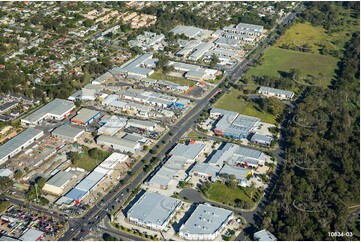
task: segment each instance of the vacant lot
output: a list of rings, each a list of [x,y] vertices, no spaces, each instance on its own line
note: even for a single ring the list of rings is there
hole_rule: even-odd
[[[312,53],[319,53],[320,45],[326,45],[333,49],[337,49],[338,47],[334,45],[330,42],[330,37],[325,32],[324,28],[321,26],[313,26],[308,22],[306,23],[298,23],[293,26],[285,32],[285,34],[280,37],[276,44],[278,47],[283,45],[292,46],[296,46],[300,47],[306,44],[310,46],[312,50]]]
[[[293,68],[300,70],[300,77],[306,77],[309,75],[316,77],[320,77],[320,86],[327,87],[334,75],[335,70],[337,66],[338,59],[329,55],[325,55],[295,51],[291,50],[281,49],[277,47],[269,47],[265,52],[263,58],[263,63],[258,66],[250,68],[247,72],[246,75],[250,77],[253,76],[281,76],[279,71],[288,72]]]
[[[83,169],[87,171],[91,171],[98,165],[108,157],[111,153],[106,151],[101,150],[94,148],[89,151],[89,147],[83,146],[83,152],[76,161],[75,166]]]
[[[156,72],[149,76],[149,77],[156,80],[164,80],[169,81],[182,85],[186,85],[190,87],[194,85],[194,83],[193,81],[182,78],[173,77],[168,75],[166,75],[160,72]]]
[[[276,120],[276,116],[273,115],[267,112],[260,109],[258,105],[258,104],[252,102],[248,102],[243,99],[242,96],[244,96],[241,91],[239,91],[235,89],[231,89],[231,90],[230,94],[225,94],[218,100],[214,106],[218,108],[224,109],[240,113],[241,114],[255,117],[260,118],[262,122],[270,123],[273,124],[277,124]]]
[[[237,203],[237,200],[244,202],[248,204],[252,207],[254,206],[255,202],[259,200],[260,196],[256,196],[258,195],[258,191],[255,189],[251,188],[237,187],[234,189],[229,188],[225,184],[218,181],[214,183],[210,185],[210,187],[206,192],[206,196],[211,200],[212,200],[232,206],[235,206],[235,203]]]

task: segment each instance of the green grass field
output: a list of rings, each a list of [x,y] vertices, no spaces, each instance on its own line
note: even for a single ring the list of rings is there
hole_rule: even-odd
[[[182,78],[173,77],[168,75],[166,75],[160,72],[156,72],[149,76],[149,78],[150,78],[158,80],[164,80],[169,81],[182,85],[186,85],[190,87],[194,85],[194,83],[193,81]]]
[[[277,124],[276,120],[276,116],[273,115],[260,109],[256,103],[246,101],[242,98],[237,99],[240,95],[244,95],[241,92],[235,89],[231,89],[231,93],[229,94],[225,94],[218,100],[214,106],[218,108],[224,109],[240,113],[241,114],[255,117],[260,118],[262,122],[270,123],[273,124]]]
[[[320,82],[320,86],[327,87],[334,75],[335,70],[337,66],[338,59],[329,55],[325,55],[295,51],[291,50],[282,49],[275,47],[269,47],[264,53],[262,65],[257,66],[250,68],[245,75],[249,77],[254,76],[280,76],[279,71],[289,72],[291,68],[295,68],[300,70],[301,77],[306,77],[307,75],[311,75],[316,77],[321,75]]]
[[[75,165],[79,168],[81,168],[87,171],[91,171],[111,154],[111,153],[106,151],[100,150],[98,148],[99,156],[95,157],[91,157],[88,152],[89,150],[89,148],[85,146],[83,146],[83,153],[77,161],[77,165]]]
[[[280,37],[275,46],[279,47],[284,44],[291,46],[301,46],[307,43],[312,49],[312,53],[319,53],[320,45],[325,44],[330,48],[335,49],[339,48],[333,44],[330,40],[330,36],[326,34],[325,29],[321,26],[313,26],[308,22],[306,23],[298,23],[293,26],[285,32],[285,34]]]
[[[254,206],[255,202],[251,199],[256,197],[255,196],[255,189],[251,188],[238,187],[234,189],[232,189],[228,187],[224,184],[218,181],[214,182],[206,192],[206,196],[211,200],[218,201],[216,202],[224,203],[228,205],[233,206],[235,205],[235,200],[238,199],[242,201],[246,202]],[[252,194],[254,196],[251,198]]]

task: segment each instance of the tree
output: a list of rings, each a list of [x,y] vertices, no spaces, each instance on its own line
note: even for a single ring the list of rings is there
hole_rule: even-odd
[[[23,173],[21,170],[16,170],[14,174],[14,178],[17,180],[19,180],[21,177],[22,179]]]
[[[2,191],[2,192],[6,190],[12,186],[13,185],[13,181],[8,177],[0,177],[0,191]]]
[[[105,241],[118,241],[118,239],[111,235],[107,233],[104,233],[102,237]]]
[[[209,64],[211,68],[217,67],[216,66],[220,61],[218,57],[214,54],[213,53],[210,60],[210,64]]]
[[[80,157],[80,154],[77,152],[75,152],[71,151],[70,154],[70,159],[73,166],[77,167]]]
[[[5,212],[7,208],[11,205],[9,201],[5,200],[1,200],[0,203],[0,213],[1,213]]]
[[[46,179],[42,177],[38,177],[36,180],[36,182],[39,188],[42,189],[44,186],[46,182]]]
[[[278,98],[274,97],[269,97],[271,98],[263,98],[261,102],[261,108],[266,111],[276,116],[282,114],[284,110],[285,106],[284,105]]]

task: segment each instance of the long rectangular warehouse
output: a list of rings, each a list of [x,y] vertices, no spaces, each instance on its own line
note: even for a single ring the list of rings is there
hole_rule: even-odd
[[[29,128],[12,139],[3,145],[0,146],[0,165],[4,163],[12,157],[19,153],[22,150],[44,135],[44,131],[32,128]]]
[[[53,119],[57,120],[61,120],[65,118],[70,115],[72,111],[75,107],[74,103],[66,100],[58,99],[57,98],[55,99],[31,114],[21,120],[21,123],[25,125],[32,126],[40,124],[43,120],[52,118]]]

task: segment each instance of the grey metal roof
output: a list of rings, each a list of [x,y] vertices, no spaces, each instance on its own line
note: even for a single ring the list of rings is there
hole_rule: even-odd
[[[72,122],[74,120],[80,121],[84,123],[88,122],[90,120],[96,116],[100,113],[100,111],[88,109],[86,108],[81,108],[83,109],[79,110],[76,116],[72,118]]]
[[[248,30],[256,32],[262,32],[263,30],[263,26],[259,25],[250,24],[244,23],[239,23],[236,27],[236,28],[241,29]]]
[[[204,53],[205,53],[210,49],[213,47],[213,43],[209,42],[208,43],[204,43],[200,44],[196,47],[196,51],[189,56],[188,58],[195,60],[197,60],[202,57]]]
[[[260,86],[259,92],[266,92],[270,93],[281,94],[291,98],[292,97],[294,96],[294,92],[290,91],[283,90],[269,87],[266,87],[262,86],[261,88]]]
[[[74,175],[74,174],[68,172],[60,171],[57,173],[49,179],[46,183],[47,184],[58,187],[61,187],[69,181]]]
[[[221,149],[216,151],[214,155],[210,158],[208,162],[211,163],[219,165],[223,165],[224,160],[225,161],[229,163],[233,163],[239,161],[243,161],[251,163],[253,159],[253,161],[264,160],[265,156],[263,152],[261,151],[240,146],[232,143],[228,143]]]
[[[194,166],[191,171],[191,173],[196,172],[197,172],[209,175],[210,176],[213,178],[215,178],[220,170],[221,168],[217,166],[212,165],[208,163],[197,162]]]
[[[44,234],[44,232],[34,229],[31,228],[27,230],[19,239],[23,241],[37,241],[39,238],[40,237]]]
[[[252,171],[252,169],[250,169],[238,167],[231,166],[226,164],[226,165],[222,166],[224,167],[219,171],[219,174],[223,174],[222,173],[230,175],[235,175],[236,179],[240,180],[244,180],[246,177],[248,173]]]
[[[100,135],[97,139],[97,143],[105,143],[103,142],[110,144],[118,145],[126,147],[133,149],[138,145],[138,143],[133,141],[128,140],[117,137],[104,135]]]
[[[193,144],[178,144],[171,150],[169,154],[176,156],[182,157],[188,159],[194,160],[204,149],[207,146],[204,144],[200,143],[197,143]]]
[[[43,134],[43,131],[41,130],[36,129],[32,128],[28,128],[28,129],[19,134],[4,144],[0,146],[0,159],[2,159],[7,156],[14,151],[25,144],[31,140],[33,140],[35,136],[40,135],[38,134]]]
[[[194,37],[203,33],[203,30],[200,28],[195,27],[191,26],[178,26],[171,30],[174,34],[183,34],[188,37],[190,38]]]
[[[24,120],[29,122],[32,123],[36,122],[42,119],[45,115],[50,114],[54,115],[59,116],[74,108],[76,108],[75,107],[74,103],[66,100],[58,99],[57,98],[52,101],[23,119]]]
[[[259,142],[270,143],[272,142],[273,138],[265,135],[254,133],[255,134],[251,137],[251,141],[255,141]]]
[[[105,73],[93,80],[93,82],[101,83],[110,78],[112,78],[112,74],[109,72],[107,72]]]
[[[0,105],[0,112],[3,112],[8,109],[16,106],[20,103],[16,101],[10,101],[12,102],[7,102],[3,104]]]
[[[217,39],[214,43],[220,45],[225,45],[236,46],[240,44],[240,40],[234,39],[224,38],[226,37],[221,37]]]
[[[88,191],[82,190],[75,188],[74,188],[68,192],[64,197],[64,198],[68,198],[73,200],[77,200],[82,198]],[[64,200],[66,199],[62,199],[60,200]],[[59,202],[60,204],[60,201]]]
[[[0,169],[0,177],[8,177],[12,175],[13,174],[15,174],[9,169]]]
[[[20,241],[22,240],[14,238],[4,235],[3,234],[0,238],[0,241]]]
[[[214,108],[212,108],[210,112],[212,114],[218,114],[222,115],[222,116],[216,125],[216,129],[224,132],[231,133],[235,135],[239,135],[248,133],[249,132],[259,124],[260,120],[259,118],[238,114],[238,113],[226,110]]]
[[[136,75],[146,76],[152,72],[153,70],[149,68],[140,67],[144,62],[151,58],[152,58],[153,54],[151,53],[145,53],[145,54],[138,56],[133,59],[129,62],[128,62],[124,65],[122,65],[120,69],[112,69],[112,73],[114,74],[123,73],[137,74]]]
[[[189,78],[189,77],[194,78],[200,79],[204,77],[205,75],[205,73],[201,71],[189,71],[186,73],[186,77]]]
[[[154,122],[143,120],[133,119],[129,119],[128,121],[128,125],[131,126],[141,125],[144,126],[150,126],[148,127],[152,126],[152,127],[156,125],[156,123]]]
[[[262,241],[277,241],[277,238],[271,233],[267,230],[263,229],[265,230],[261,230],[253,234],[255,235],[253,236],[255,240]]]
[[[222,225],[226,221],[232,216],[233,212],[228,210],[207,205],[199,204],[195,211],[191,215],[188,220],[184,223],[180,229],[180,231],[184,233],[195,234],[214,234]]]
[[[122,139],[123,139],[135,142],[139,142],[139,141],[144,139],[144,137],[137,135],[127,133],[127,134],[122,137]]]
[[[69,125],[63,125],[58,127],[50,133],[55,136],[57,135],[62,136],[64,136],[68,138],[73,139],[77,136],[82,132],[85,131],[79,128],[73,127]]]
[[[179,170],[181,170],[186,162],[186,159],[182,157],[176,156],[178,157],[172,156],[166,162],[152,178],[151,177],[150,183],[157,184],[165,186],[169,185],[170,181],[172,180]]]
[[[155,224],[160,226],[164,226],[166,221],[168,220],[171,214],[175,211],[177,207],[181,205],[181,201],[177,199],[165,196],[157,193],[149,192],[145,192],[141,198],[136,202],[128,212],[127,217],[131,217],[139,220],[144,223],[151,224]]]

